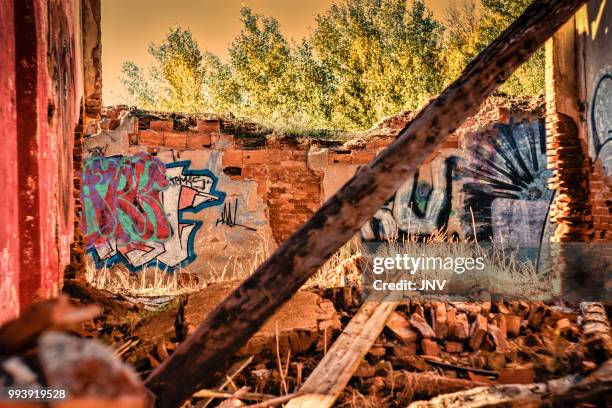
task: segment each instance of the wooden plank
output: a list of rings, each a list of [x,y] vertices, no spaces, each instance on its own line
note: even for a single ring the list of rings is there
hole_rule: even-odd
[[[419,167],[432,152],[469,117],[476,114],[481,104],[565,22],[570,18],[585,0],[536,0],[501,36],[488,46],[444,92],[425,106],[399,134],[397,139],[368,164],[364,166],[300,228],[281,244],[268,260],[264,263],[217,307],[186,341],[167,359],[154,370],[145,383],[156,396],[156,407],[178,407],[198,389],[209,388],[209,382],[214,382],[216,373],[225,371],[238,350],[337,250],[352,237]]]
[[[385,301],[370,301],[366,300],[364,304],[351,320],[347,326],[315,369],[308,378],[300,390],[303,394],[291,400],[285,407],[290,408],[322,408],[331,407],[342,391],[346,386],[362,360],[373,344],[385,326],[387,319],[397,306],[398,302],[393,300]]]

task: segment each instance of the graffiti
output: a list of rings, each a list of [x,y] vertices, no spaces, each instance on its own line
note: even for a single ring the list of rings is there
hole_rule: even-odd
[[[161,241],[169,238],[171,231],[158,195],[170,185],[165,176],[165,167],[159,160],[143,154],[131,157],[93,157],[85,160],[82,177],[83,183],[82,192],[84,213],[83,222],[84,240],[87,245],[98,245],[111,237],[120,242],[134,242]]]
[[[591,117],[592,139],[596,160],[601,164],[604,176],[607,178],[612,178],[612,74],[606,71],[597,82],[594,92],[591,107]]]
[[[452,193],[452,181],[456,174],[458,158],[454,156],[446,158],[441,157],[431,162],[432,172],[432,182],[420,180],[418,172],[403,184],[393,197],[380,209],[376,213],[372,219],[361,228],[362,240],[371,241],[401,239],[408,234],[430,234],[436,230],[442,228],[446,223],[450,214],[450,200]]]
[[[498,124],[491,130],[480,134],[472,135],[467,152],[460,154],[455,150],[450,155],[442,150],[435,160],[423,167],[401,187],[361,230],[362,238],[367,241],[402,239],[408,234],[427,236],[438,230],[447,229],[450,233],[470,237],[475,229],[479,242],[502,236],[505,241],[526,242],[540,242],[553,193],[547,186],[548,179],[552,176],[552,171],[546,168],[546,141],[543,121],[528,122],[524,121],[519,123]],[[423,178],[424,170],[428,175]]]
[[[246,229],[252,231],[257,231],[257,229],[247,226],[242,224],[236,223],[237,218],[238,206],[238,199],[235,199],[233,207],[231,202],[229,203],[225,203],[221,215],[221,217],[216,220],[215,225],[226,225],[232,227],[238,226]]]
[[[85,242],[97,265],[109,267],[121,262],[134,271],[151,264],[172,270],[177,267],[186,265],[195,259],[194,238],[202,222],[184,218],[187,213],[197,213],[205,208],[223,203],[225,197],[224,193],[216,190],[217,178],[208,170],[191,170],[189,161],[176,162],[165,165],[156,158],[143,154],[130,157],[92,157],[86,161],[83,171],[83,194]]]
[[[506,240],[515,242],[540,241],[543,228],[553,193],[547,186],[548,179],[552,176],[552,171],[546,168],[546,147],[544,121],[531,122],[496,124],[493,134],[489,134],[482,140],[474,140],[469,148],[470,156],[464,176],[472,180],[463,184],[463,190],[466,194],[462,221],[465,225],[476,229],[477,239],[488,240],[501,236]]]

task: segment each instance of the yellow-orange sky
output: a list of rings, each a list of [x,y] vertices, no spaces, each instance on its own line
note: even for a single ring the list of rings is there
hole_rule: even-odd
[[[122,61],[130,60],[141,66],[147,66],[150,60],[147,50],[149,42],[159,42],[172,24],[178,23],[182,27],[191,29],[201,48],[206,49],[222,57],[227,57],[227,48],[240,29],[239,11],[242,4],[248,4],[255,12],[276,17],[280,21],[282,32],[289,38],[299,39],[304,36],[313,25],[315,16],[329,7],[333,0],[307,0],[303,1],[283,0],[102,0],[102,47],[103,81],[103,104],[108,105],[120,102],[121,85],[119,79]],[[442,17],[446,6],[454,0],[424,0],[438,18]]]

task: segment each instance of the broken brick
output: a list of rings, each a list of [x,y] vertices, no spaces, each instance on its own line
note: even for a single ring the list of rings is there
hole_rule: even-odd
[[[446,308],[445,304],[440,302],[435,302],[431,310],[431,318],[433,326],[433,329],[437,338],[442,339],[446,337],[448,332],[447,321],[447,315]]]
[[[453,336],[458,339],[466,339],[470,337],[469,330],[469,325],[466,313],[458,313],[456,316],[456,323],[454,327],[454,331]]]
[[[516,337],[519,335],[521,326],[521,317],[514,315],[505,315],[506,328],[508,337]]]
[[[410,324],[408,320],[398,313],[394,311],[390,315],[386,322],[386,326],[394,337],[406,344],[407,343],[416,342],[418,335],[415,331],[410,328]]]
[[[433,340],[426,338],[422,340],[421,345],[423,355],[434,357],[439,357],[440,353],[440,348],[438,344]]]
[[[483,341],[487,332],[487,321],[484,316],[479,314],[476,317],[470,328],[470,339],[469,344],[472,349],[476,350],[479,348]]]
[[[207,133],[220,133],[221,129],[221,124],[220,120],[214,119],[197,119],[197,131]]]
[[[449,353],[462,353],[464,350],[463,344],[458,342],[447,341],[444,345],[444,349]]]
[[[413,313],[410,318],[410,323],[412,327],[419,331],[424,338],[431,338],[435,337],[435,333],[431,327],[426,321],[423,316],[416,313]]]
[[[171,132],[173,129],[173,121],[152,120],[150,123],[150,129],[156,131],[166,131]]]
[[[495,349],[498,351],[504,351],[508,348],[508,344],[501,331],[498,327],[492,324],[488,324],[487,329],[488,327],[488,332],[491,336],[495,345]]]

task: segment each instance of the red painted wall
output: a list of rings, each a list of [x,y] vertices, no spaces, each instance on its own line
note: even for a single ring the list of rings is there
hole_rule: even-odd
[[[0,58],[2,62],[0,66],[0,151],[4,155],[0,163],[0,190],[2,194],[2,211],[0,211],[0,323],[17,315],[19,303],[18,295],[19,259],[18,208],[17,135],[16,131],[15,86],[15,50],[13,16],[13,0],[0,0]]]
[[[75,126],[77,122],[81,95],[81,59],[78,52],[80,30],[78,12],[79,2],[55,0],[0,0],[0,57],[3,62],[0,68],[0,124],[3,133],[0,148],[4,156],[0,163],[2,174],[0,188],[4,195],[3,210],[0,214],[1,285],[0,290],[0,322],[15,315],[37,298],[45,298],[57,294],[61,286],[63,271],[69,260],[69,249],[73,227],[72,152]]]

